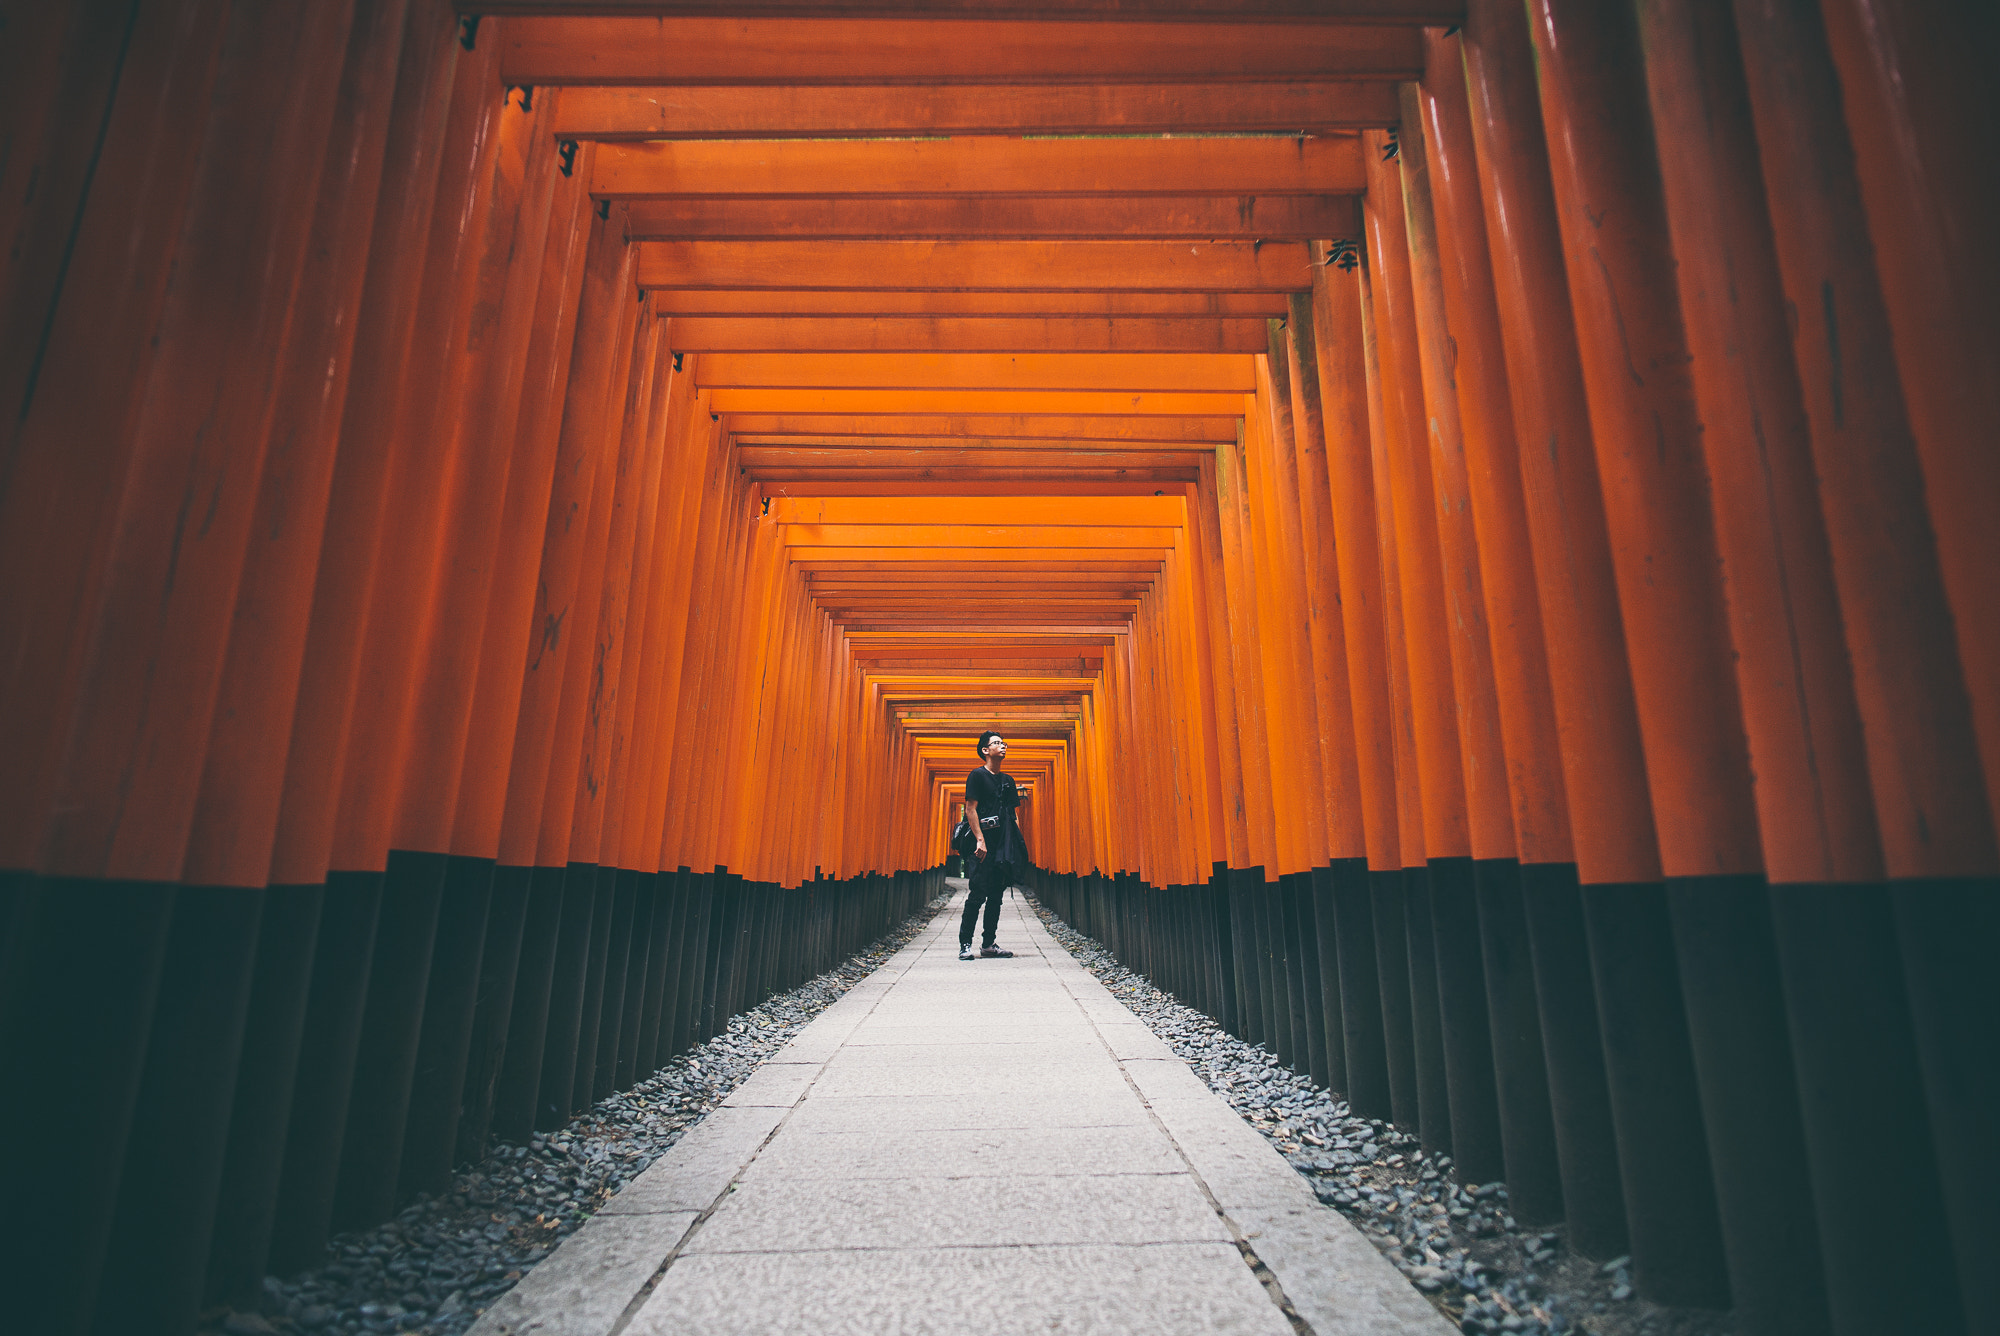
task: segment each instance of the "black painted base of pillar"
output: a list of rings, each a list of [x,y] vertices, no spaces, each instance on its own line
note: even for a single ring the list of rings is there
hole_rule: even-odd
[[[491,1136],[517,1145],[526,1141],[535,1127],[559,951],[558,946],[565,905],[563,868],[536,867],[529,870],[519,952],[503,1050],[494,1095]]]
[[[1819,1247],[1769,901],[1761,875],[1670,879],[1667,895],[1730,1275],[1737,1330],[1743,1336],[1807,1336],[1829,1330]]]
[[[261,890],[183,886],[177,892],[143,1073],[106,1260],[107,1283],[102,1286],[91,1329],[106,1336],[135,1331],[179,1332],[192,1326],[200,1309],[248,1006],[250,1002],[264,896]]]
[[[1313,870],[1311,885],[1312,919],[1315,937],[1313,957],[1316,970],[1314,985],[1320,1011],[1326,1070],[1323,1080],[1328,1089],[1346,1095],[1350,1087],[1346,1042],[1346,1025],[1342,1002],[1339,922],[1335,896],[1336,874],[1332,865]]]
[[[1383,992],[1377,972],[1377,947],[1371,875],[1363,858],[1338,860],[1331,866],[1333,907],[1336,920],[1341,1002],[1347,1077],[1346,1095],[1351,1109],[1362,1116],[1384,1120],[1392,1116],[1391,1088],[1382,1007]]]
[[[268,1264],[272,1273],[285,1274],[319,1264],[329,1235],[364,1008],[367,997],[384,886],[383,873],[333,873],[327,878],[292,1105]]]
[[[1462,1181],[1476,1183],[1500,1179],[1505,1175],[1494,1061],[1483,966],[1473,859],[1431,859],[1429,871],[1430,904],[1455,1172]],[[1510,1210],[1514,1194],[1510,1184]]]
[[[1522,866],[1522,898],[1532,957],[1569,1246],[1585,1257],[1605,1259],[1627,1253],[1629,1242],[1589,948],[1576,869],[1573,864],[1531,864]]]
[[[324,899],[323,886],[273,887],[265,894],[252,985],[221,1182],[204,1298],[208,1303],[234,1301],[247,1305],[258,1296],[273,1226]]]
[[[1892,890],[1880,885],[1773,886],[1771,900],[1831,1315],[1837,1333],[1893,1331],[1959,1333],[1965,1324],[1911,1016]]]
[[[1706,1138],[1664,890],[1658,883],[1585,886],[1582,892],[1624,1194],[1636,1286],[1642,1295],[1661,1303],[1719,1309],[1731,1303]]]
[[[1430,899],[1428,867],[1404,869],[1402,894],[1411,998],[1411,1027],[1416,1066],[1419,1135],[1425,1148],[1437,1155],[1452,1155],[1452,1125],[1440,1006],[1436,951]]]
[[[453,1159],[454,1163],[467,1163],[482,1158],[492,1132],[496,1100],[509,1040],[534,869],[502,866],[494,868],[476,999]]]
[[[1419,1128],[1419,1102],[1416,1051],[1412,1031],[1411,1004],[1403,871],[1371,871],[1369,875],[1375,940],[1376,968],[1393,1122],[1413,1132]]]
[[[2000,1139],[1994,1135],[1994,1111],[2000,1108],[2000,969],[2000,878],[1905,881],[1892,887],[1901,950],[1943,1194],[1950,1222],[1967,1329],[1985,1336],[2000,1333],[2000,1310],[1988,1293],[1994,1258],[2000,1257],[2000,1218],[1993,1206],[2000,1198]]]
[[[1521,867],[1512,860],[1480,860],[1474,868],[1480,942],[1505,1174],[1512,1212],[1524,1224],[1541,1226],[1564,1218],[1563,1186],[1550,1103],[1549,1074],[1542,1046],[1542,1021],[1536,996],[1533,960],[1522,893]]]
[[[332,1222],[337,1231],[361,1228],[393,1214],[408,1111],[448,860],[445,855],[392,852],[388,859],[380,918],[347,1113]]]
[[[485,950],[494,876],[494,860],[451,856],[446,864],[440,910],[430,965],[395,1197],[398,1205],[422,1192],[439,1192],[448,1187],[457,1150],[458,1130]]]
[[[21,878],[15,884],[14,921],[20,944],[13,967],[0,983],[0,1072],[6,1073],[7,1096],[0,1099],[0,1143],[12,1149],[0,1161],[0,1195],[33,1213],[8,1233],[7,1270],[21,1281],[9,1287],[8,1324],[23,1331],[73,1332],[88,1329],[105,1258],[164,964],[177,888],[157,883]],[[67,1145],[89,1153],[53,1153],[43,1150],[53,1127]]]

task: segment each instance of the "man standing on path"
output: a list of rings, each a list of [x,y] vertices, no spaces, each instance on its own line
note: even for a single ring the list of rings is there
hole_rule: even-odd
[[[1014,954],[994,944],[1003,894],[1012,883],[1018,865],[1026,864],[1026,852],[1016,823],[1015,810],[1023,800],[1015,779],[1001,770],[1007,746],[999,734],[988,729],[979,736],[977,749],[985,764],[970,773],[966,788],[968,821],[976,843],[960,930],[960,959],[1009,958]],[[974,927],[982,901],[985,907],[983,945],[976,957],[972,945]],[[982,818],[997,819],[989,830]]]

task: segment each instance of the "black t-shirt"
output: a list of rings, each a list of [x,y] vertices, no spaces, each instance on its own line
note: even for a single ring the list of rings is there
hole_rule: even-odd
[[[1019,835],[1015,814],[1021,800],[1014,777],[1003,772],[996,775],[982,765],[968,776],[966,791],[967,802],[976,805],[981,818],[998,814],[1001,819],[997,829],[986,832],[987,858],[1018,863],[1025,861],[1025,850]]]

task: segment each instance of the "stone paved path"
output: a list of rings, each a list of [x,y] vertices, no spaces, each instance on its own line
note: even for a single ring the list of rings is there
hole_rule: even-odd
[[[1128,1333],[1359,1336],[1450,1333],[1450,1327],[1342,1217],[1320,1205],[1297,1173],[1043,930],[1023,901],[1009,896],[1000,929],[1014,960],[956,960],[957,904],[814,1022],[481,1319],[473,1336],[679,1336],[683,1333]]]

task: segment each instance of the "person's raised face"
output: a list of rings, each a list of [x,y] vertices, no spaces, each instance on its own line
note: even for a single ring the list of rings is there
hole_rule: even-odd
[[[1007,747],[1004,738],[996,735],[988,740],[984,754],[996,763],[1005,759]]]

